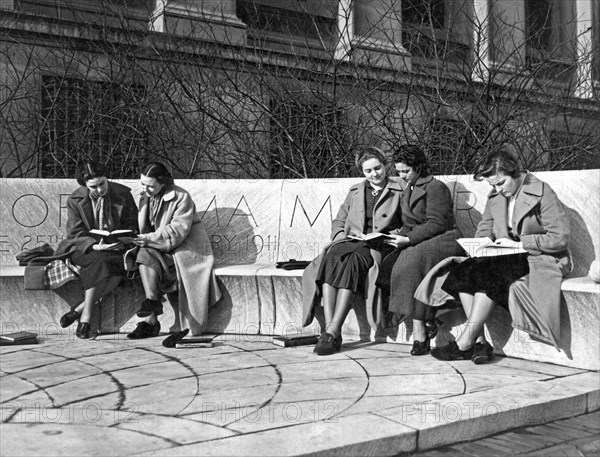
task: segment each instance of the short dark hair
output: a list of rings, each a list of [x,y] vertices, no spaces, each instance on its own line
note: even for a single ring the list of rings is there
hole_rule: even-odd
[[[507,149],[502,149],[489,155],[485,161],[479,166],[474,175],[474,179],[480,181],[486,178],[500,174],[507,175],[513,178],[517,178],[521,174],[522,170],[517,159]]]
[[[80,168],[77,173],[76,179],[78,184],[82,186],[86,186],[87,181],[94,179],[103,177],[107,177],[107,171],[105,165],[95,161],[86,161]]]
[[[398,147],[395,151],[393,157],[393,163],[404,163],[410,167],[421,176],[425,177],[431,174],[431,166],[427,156],[422,148],[413,144],[406,144]]]
[[[386,161],[385,155],[382,150],[373,146],[369,146],[362,149],[356,153],[355,158],[355,162],[356,166],[361,173],[363,171],[362,166],[365,161],[372,159],[377,159],[385,166],[387,162]]]
[[[173,177],[165,165],[159,162],[154,161],[146,164],[142,169],[141,174],[156,179],[161,185],[166,186],[171,186],[174,182]]]

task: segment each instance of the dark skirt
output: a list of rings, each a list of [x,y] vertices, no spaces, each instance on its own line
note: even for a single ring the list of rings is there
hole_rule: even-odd
[[[529,273],[528,253],[523,254],[489,257],[470,258],[460,263],[455,262],[441,288],[458,300],[460,293],[474,294],[480,292],[484,293],[497,304],[508,307],[509,288],[515,281]]]
[[[424,305],[417,301],[414,297],[414,293],[423,279],[432,268],[445,258],[462,254],[462,249],[456,240],[462,235],[457,228],[423,241],[413,246],[408,246],[400,250],[395,250],[382,260],[376,284],[389,298],[389,310],[401,316],[422,319],[422,312],[429,314],[433,311],[428,308],[423,309]]]
[[[83,286],[84,290],[90,289],[100,282],[114,276],[123,276],[125,273],[123,256],[123,252],[119,251],[98,251],[92,250],[83,254],[78,251],[74,252],[71,257],[71,261],[76,265],[80,267],[79,276]]]
[[[365,242],[354,240],[345,240],[335,244],[329,248],[321,264],[316,280],[319,287],[323,284],[327,284],[338,289],[348,289],[357,294],[364,296],[364,285],[369,269],[374,265],[374,260],[370,252],[370,248]]]

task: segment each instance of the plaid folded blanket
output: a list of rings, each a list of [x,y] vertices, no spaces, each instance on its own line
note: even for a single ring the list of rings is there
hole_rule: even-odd
[[[71,262],[66,255],[54,257],[38,257],[31,260],[27,265],[25,269],[24,282],[24,289],[31,290],[56,289],[70,281],[78,279],[79,268]]]
[[[54,289],[60,287],[70,281],[78,279],[78,273],[81,268],[72,263],[69,258],[64,261],[62,260],[56,260],[51,262],[45,266],[44,282],[44,286],[49,289]]]

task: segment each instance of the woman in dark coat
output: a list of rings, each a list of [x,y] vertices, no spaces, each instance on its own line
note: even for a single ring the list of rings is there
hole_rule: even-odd
[[[413,318],[413,341],[412,355],[423,355],[429,352],[430,341],[437,329],[433,323],[431,308],[414,298],[414,293],[422,279],[440,260],[463,253],[460,246],[456,241],[461,235],[455,224],[452,195],[445,184],[431,176],[429,162],[423,151],[416,145],[406,145],[399,148],[394,156],[395,168],[404,182],[401,204],[402,218],[402,228],[390,243],[396,248],[394,252],[385,257],[382,263],[377,284],[384,292],[389,294],[389,311],[396,315],[395,321],[399,322],[407,318]]]
[[[475,236],[511,244],[527,252],[493,257],[477,257],[469,258],[453,266],[442,286],[443,290],[460,300],[467,317],[466,327],[458,339],[441,348],[435,348],[431,352],[434,357],[441,360],[471,359],[476,364],[487,362],[492,356],[494,348],[484,339],[483,328],[496,304],[507,305],[510,285],[525,278],[532,300],[531,306],[540,325],[547,330],[551,340],[556,345],[559,338],[560,322],[560,289],[563,276],[572,270],[568,248],[570,229],[568,216],[553,190],[546,184],[521,169],[516,159],[508,152],[502,150],[491,155],[475,175],[475,179],[487,181],[493,188],[488,198],[482,219],[478,226]]]
[[[70,195],[67,201],[68,216],[67,220],[66,239],[61,242],[57,250],[57,255],[71,252],[70,259],[79,269],[79,276],[85,291],[84,301],[78,306],[61,317],[60,325],[64,328],[79,320],[76,335],[84,340],[90,336],[90,317],[95,304],[118,285],[125,272],[123,259],[124,243],[106,244],[89,235],[89,231],[93,229],[112,231],[119,229],[137,231],[137,207],[128,187],[108,180],[104,166],[98,163],[87,162],[76,179],[80,187]]]
[[[319,355],[328,355],[340,350],[342,342],[341,332],[343,324],[356,294],[367,297],[367,306],[371,306],[374,299],[374,280],[377,276],[377,268],[383,252],[389,252],[390,247],[382,242],[371,241],[367,242],[350,238],[348,236],[368,234],[375,232],[388,233],[400,227],[400,215],[398,211],[401,189],[398,183],[388,179],[385,166],[385,157],[379,149],[370,146],[357,156],[357,166],[367,179],[352,187],[332,223],[332,241],[317,258],[313,260],[304,272],[303,277],[304,326],[310,325],[314,315],[314,306],[322,296],[326,327],[313,351]]]

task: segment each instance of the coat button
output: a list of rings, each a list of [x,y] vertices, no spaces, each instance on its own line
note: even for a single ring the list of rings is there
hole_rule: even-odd
[[[378,229],[378,226],[373,227],[376,229]]]
[[[383,214],[382,217],[387,217],[387,214]]]

